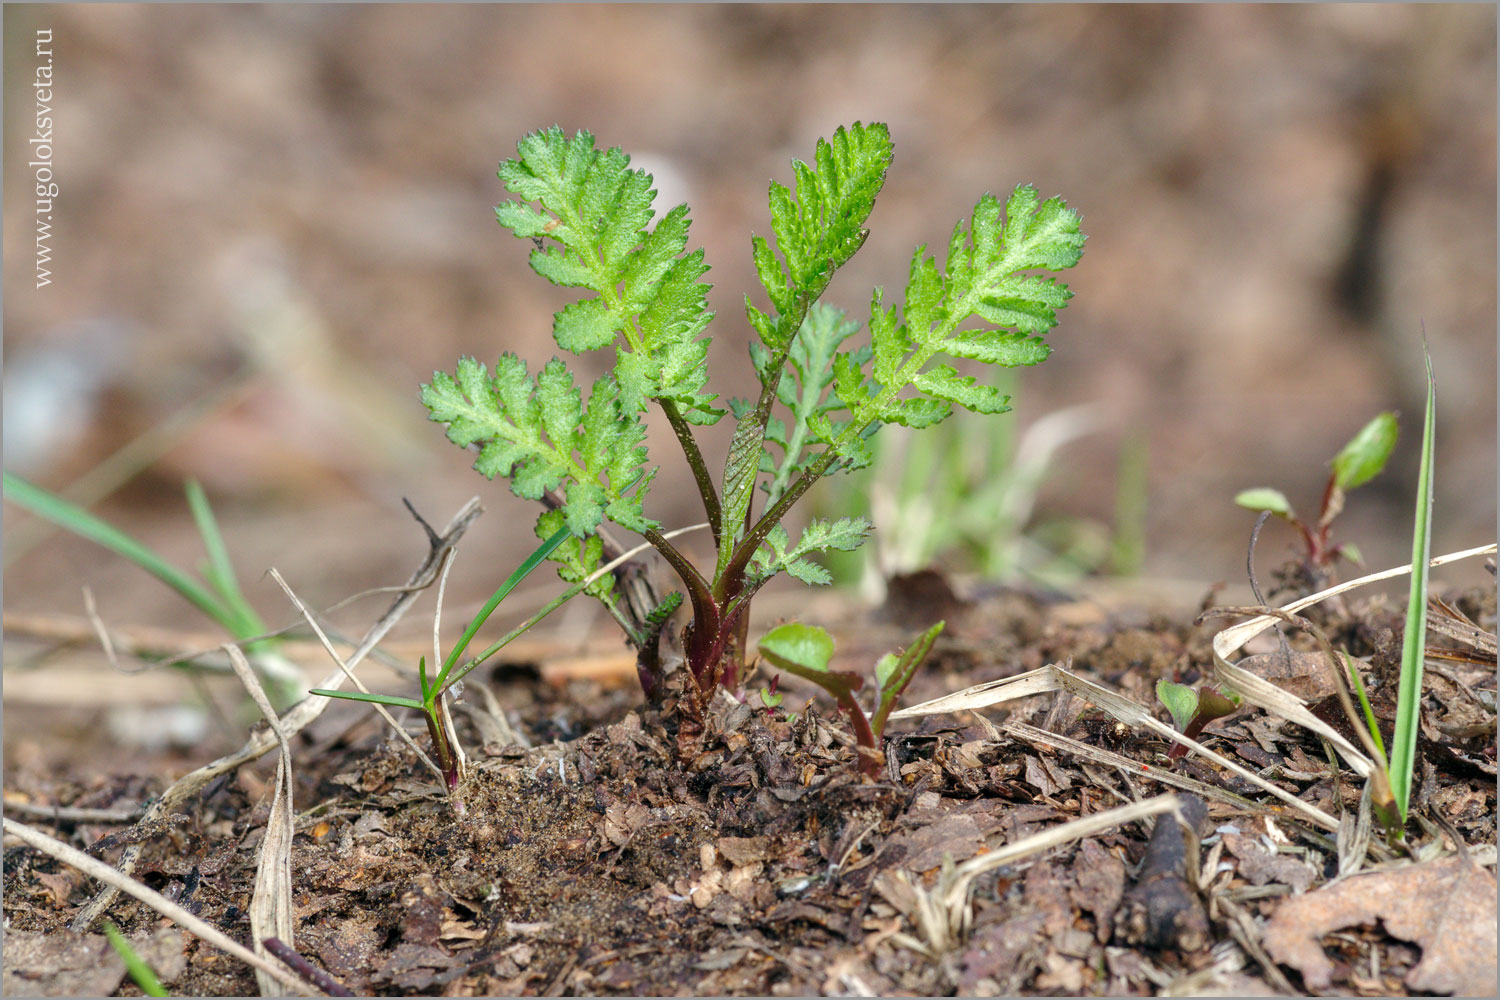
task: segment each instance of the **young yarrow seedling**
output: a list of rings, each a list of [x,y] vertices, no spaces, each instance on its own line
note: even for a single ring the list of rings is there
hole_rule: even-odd
[[[1240,697],[1232,692],[1225,694],[1211,684],[1202,684],[1196,692],[1189,686],[1160,678],[1155,686],[1158,700],[1167,708],[1180,732],[1189,739],[1196,739],[1207,724],[1234,712],[1240,705]],[[1187,747],[1175,743],[1167,756],[1174,758],[1185,756]]]
[[[565,580],[577,583],[599,567],[606,547],[600,531],[606,520],[640,534],[659,551],[680,580],[692,617],[681,633],[687,680],[671,702],[658,652],[659,633],[681,596],[643,610],[608,576],[589,589],[625,627],[638,652],[640,679],[649,699],[676,707],[685,735],[700,729],[703,710],[718,686],[738,694],[745,679],[750,599],[782,571],[813,585],[830,582],[815,553],[858,548],[871,526],[865,519],[813,520],[795,540],[781,523],[791,508],[820,478],[870,463],[869,437],[885,424],[931,427],[961,406],[987,415],[1007,411],[1008,396],[939,360],[944,357],[1010,367],[1039,364],[1050,352],[1043,339],[1072,293],[1048,273],[1076,265],[1084,244],[1077,215],[1058,197],[1043,201],[1032,186],[1017,187],[1005,203],[987,194],[952,232],[943,268],[918,246],[900,306],[873,291],[867,344],[848,344],[860,325],[817,300],[868,237],[865,225],[891,162],[892,144],[885,124],[855,124],[818,143],[812,165],[793,161],[793,186],[770,183],[771,239],[752,237],[752,257],[768,304],[745,303],[759,397],[720,405],[706,389],[709,311],[703,249],[688,251],[688,206],[672,207],[654,223],[652,180],[619,149],[597,150],[592,134],[552,128],[525,136],[498,175],[515,199],[495,209],[500,224],[534,244],[529,263],[541,277],[585,294],[554,315],[556,345],[572,354],[613,348],[615,365],[584,394],[564,361],[554,358],[534,373],[516,354],[501,354],[493,369],[467,356],[423,388],[422,400],[456,445],[478,448],[477,471],[509,479],[513,494],[547,504],[536,526],[540,538],[566,529],[568,537],[551,555]],[[691,470],[716,547],[714,566],[699,568],[663,534],[644,506],[657,469],[648,465],[644,416],[654,408],[666,418]],[[693,431],[718,421],[731,411],[737,427],[717,481]]]
[[[794,622],[780,625],[767,632],[758,644],[760,653],[776,667],[816,684],[836,700],[842,710],[848,714],[858,742],[861,767],[867,774],[876,775],[884,759],[882,749],[884,728],[891,712],[929,653],[945,623],[940,621],[919,636],[902,654],[885,654],[877,663],[875,669],[878,691],[874,714],[867,715],[853,695],[863,687],[863,678],[853,672],[829,669],[835,645],[831,635],[821,628]]]

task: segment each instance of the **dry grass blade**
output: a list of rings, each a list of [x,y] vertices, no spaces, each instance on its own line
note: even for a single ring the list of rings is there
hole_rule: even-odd
[[[269,573],[298,609],[323,646],[328,655],[340,669],[342,676],[347,679],[360,691],[368,694],[368,690],[353,672],[353,660],[346,662],[341,658],[305,603],[300,599],[284,580],[276,569],[272,568]],[[440,785],[444,780],[443,773],[434,761],[420,747],[406,730],[396,720],[386,708],[378,703],[370,703],[393,730],[437,776]],[[319,698],[323,696],[314,695],[310,698]],[[318,687],[329,687],[325,684]],[[322,698],[325,702],[330,699]]]
[[[116,809],[62,806],[27,802],[5,801],[4,811],[16,812],[49,820],[54,823],[67,822],[102,823],[130,823],[142,816],[143,806],[125,807]]]
[[[484,742],[504,746],[517,745],[523,747],[531,746],[523,731],[512,726],[496,696],[487,683],[474,681],[469,683],[467,690],[477,692],[484,704],[483,709],[469,702],[459,704],[469,715],[482,735]]]
[[[1336,846],[1338,858],[1338,879],[1355,874],[1363,867],[1370,847],[1372,827],[1371,797],[1372,785],[1367,783],[1362,790],[1360,800],[1356,812],[1344,814],[1336,838]]]
[[[275,937],[292,946],[294,929],[291,877],[291,851],[293,835],[293,791],[290,747],[280,721],[247,659],[234,644],[225,644],[224,648],[239,678],[263,715],[277,739],[279,755],[272,802],[257,861],[257,873],[249,911],[253,941],[258,954],[266,954],[263,942],[268,937]],[[279,980],[257,968],[256,975],[261,995],[279,997],[288,995]]]
[[[219,930],[158,893],[126,876],[109,865],[24,824],[5,817],[2,828],[6,834],[15,836],[30,846],[120,891],[125,892],[213,946],[229,954],[297,991],[295,995],[317,995],[318,991],[294,974],[244,947]]]
[[[1178,809],[1182,801],[1175,794],[1168,793],[1140,802],[1121,806],[1074,820],[1039,832],[967,861],[955,868],[955,878],[961,882],[971,882],[973,878],[992,869],[1109,829]]]
[[[1166,739],[1188,747],[1207,759],[1249,781],[1301,813],[1318,826],[1330,832],[1338,831],[1338,820],[1265,779],[1180,733],[1154,718],[1146,708],[1101,686],[1071,673],[1053,664],[1009,678],[980,685],[894,713],[892,718],[907,718],[930,714],[976,709],[1037,694],[1066,690],[1088,701],[1126,725],[1149,729]]]
[[[1268,981],[1283,995],[1295,996],[1300,994],[1265,951],[1261,943],[1262,932],[1250,915],[1243,909],[1226,897],[1220,895],[1214,902],[1226,918],[1227,927],[1233,940],[1258,964]]]
[[[1485,663],[1494,666],[1497,655],[1497,638],[1495,634],[1486,631],[1471,621],[1459,610],[1440,598],[1432,595],[1429,599],[1429,611],[1428,626],[1429,630],[1471,647]],[[1446,653],[1450,655],[1455,651],[1447,650],[1435,650],[1429,647],[1427,653],[1429,657]]]
[[[362,660],[385,636],[415,601],[442,560],[482,512],[478,499],[473,497],[451,520],[440,537],[436,538],[423,562],[408,580],[408,587],[367,632],[346,663],[351,668]],[[147,824],[179,811],[188,800],[215,778],[261,756],[278,743],[276,737],[267,730],[254,733],[240,749],[186,775],[173,784],[147,811],[139,823]],[[288,738],[315,720],[332,699],[309,695],[281,716],[282,730]],[[86,934],[116,896],[118,891],[112,884],[83,907],[70,925],[71,930]],[[119,871],[126,876],[133,871],[142,849],[141,844],[130,844],[122,855]],[[345,678],[340,669],[324,679],[319,687],[337,688]]]
[[[1211,615],[1263,614],[1296,627],[1314,638],[1329,672],[1335,693],[1352,728],[1365,746],[1362,753],[1334,729],[1308,712],[1303,701],[1285,693],[1282,689],[1238,668],[1230,668],[1230,672],[1245,685],[1256,689],[1257,696],[1272,703],[1264,706],[1258,701],[1251,702],[1316,732],[1334,746],[1360,776],[1384,784],[1387,765],[1383,754],[1354,707],[1345,673],[1345,666],[1322,631],[1311,621],[1281,609],[1265,607],[1211,609],[1199,616],[1199,622]],[[1382,794],[1382,801],[1390,801],[1388,786]]]
[[[1228,658],[1252,638],[1282,619],[1279,614],[1263,614],[1220,631],[1212,640],[1216,678],[1228,688],[1252,704],[1296,723],[1318,734],[1335,746],[1351,768],[1362,777],[1369,777],[1374,766],[1370,758],[1307,709],[1306,702],[1271,683],[1228,662]],[[1408,574],[1412,570],[1409,564],[1346,582],[1305,597],[1278,609],[1282,615],[1289,615],[1327,599],[1367,584]],[[1437,557],[1428,562],[1432,567],[1496,551],[1496,544],[1491,544]]]
[[[1205,799],[1219,802],[1249,812],[1265,812],[1268,807],[1223,789],[1160,767],[1149,767],[1145,772],[1140,762],[1117,753],[1019,722],[1009,722],[1000,729],[1039,748],[1047,746],[1062,748],[1079,757],[1115,767],[1197,795]]]
[[[86,586],[82,588],[86,616],[96,635],[108,661],[115,670],[124,670],[116,653],[113,638],[98,611],[91,587]]]

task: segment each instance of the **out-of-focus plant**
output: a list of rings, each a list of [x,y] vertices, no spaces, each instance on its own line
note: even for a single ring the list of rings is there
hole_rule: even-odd
[[[1301,534],[1305,548],[1304,560],[1309,570],[1321,577],[1326,575],[1338,558],[1342,557],[1362,566],[1362,555],[1351,543],[1333,544],[1330,539],[1331,524],[1343,510],[1347,493],[1371,480],[1385,468],[1398,438],[1398,424],[1395,412],[1383,412],[1366,424],[1340,451],[1330,462],[1331,472],[1323,494],[1317,518],[1309,523],[1296,513],[1287,497],[1280,491],[1266,486],[1241,491],[1233,500],[1238,505],[1256,511],[1267,511],[1291,523]]]
[[[232,560],[204,491],[194,479],[185,484],[186,498],[207,555],[201,570],[202,580],[174,565],[146,545],[88,511],[16,475],[5,473],[3,479],[4,498],[76,535],[112,551],[150,573],[224,628],[236,640],[243,643],[250,664],[266,679],[273,700],[280,706],[292,705],[307,693],[301,671],[281,654],[279,641],[266,635],[266,626],[241,592]]]
[[[1120,451],[1114,527],[1085,518],[1037,516],[1036,499],[1056,469],[1057,456],[1071,443],[1101,429],[1106,424],[1101,406],[1085,403],[1045,415],[1018,434],[1014,423],[990,424],[961,414],[918,439],[908,432],[886,434],[876,440],[872,467],[858,472],[852,488],[826,491],[818,497],[820,513],[826,516],[865,516],[877,523],[901,525],[901,530],[876,534],[873,545],[856,557],[831,553],[827,563],[838,579],[858,579],[861,592],[871,601],[883,598],[886,579],[924,569],[943,559],[992,580],[1028,579],[1049,586],[1064,586],[1099,570],[1127,576],[1139,570],[1145,509],[1144,449],[1132,439]],[[998,384],[1006,390],[1014,377],[1005,372]]]

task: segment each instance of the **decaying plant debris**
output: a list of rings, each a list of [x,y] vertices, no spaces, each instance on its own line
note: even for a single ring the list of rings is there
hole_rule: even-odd
[[[1367,800],[1353,771],[1332,768],[1320,739],[1248,705],[1199,736],[1209,752],[1306,806],[1298,811],[1239,774],[1195,753],[1175,760],[1158,729],[1125,725],[1090,702],[1151,707],[1155,680],[1210,675],[1211,630],[1010,589],[970,603],[949,624],[912,692],[913,701],[1058,663],[1051,676],[1077,679],[986,711],[929,715],[891,738],[879,780],[864,779],[844,724],[811,708],[793,717],[722,697],[711,704],[701,755],[683,765],[658,715],[635,703],[629,689],[592,679],[548,683],[534,670],[502,665],[488,680],[496,699],[468,698],[459,724],[474,757],[461,818],[409,748],[372,723],[320,717],[293,740],[295,817],[290,847],[292,947],[327,990],[390,994],[1060,994],[1344,991],[1397,996],[1411,989],[1469,992],[1494,980],[1493,925],[1394,923],[1378,898],[1441,882],[1454,911],[1495,912],[1495,729],[1470,720],[1495,684],[1484,645],[1496,619],[1493,591],[1451,595],[1444,647],[1456,650],[1429,695],[1432,741],[1407,848],[1371,836]],[[116,863],[135,850],[134,877],[240,942],[249,942],[254,888],[276,786],[272,772],[253,768],[200,785],[132,827],[126,817],[163,783],[8,773],[6,812]],[[6,948],[5,991],[76,991],[78,968],[94,967],[90,989],[132,991],[121,968],[99,961],[97,925],[73,930],[97,885],[45,854],[7,839],[4,908],[13,940],[50,940],[49,948]],[[174,993],[245,994],[258,990],[253,969],[187,933],[157,967]],[[1352,602],[1320,624],[1356,655],[1376,656],[1399,621],[1381,605]],[[902,635],[888,613],[829,623],[850,659],[868,661]],[[144,904],[113,900],[106,913],[144,946],[163,924]],[[485,704],[520,705],[522,745],[503,743],[483,721]],[[1313,670],[1316,662],[1267,654],[1247,663]],[[1113,820],[1111,810],[1138,806],[1130,823]]]

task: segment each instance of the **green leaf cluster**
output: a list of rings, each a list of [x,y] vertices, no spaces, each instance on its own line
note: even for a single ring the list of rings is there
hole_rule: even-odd
[[[887,721],[896,704],[931,651],[946,623],[940,620],[920,635],[903,652],[884,655],[877,663],[875,669],[878,691],[874,713],[867,715],[852,695],[863,687],[863,678],[853,672],[830,669],[835,646],[832,636],[821,628],[796,622],[777,625],[760,639],[759,652],[774,666],[816,684],[835,697],[850,717],[862,746],[877,751]]]
[[[761,312],[746,298],[747,317],[768,348],[782,350],[800,327],[808,307],[826,287],[834,272],[858,251],[869,234],[864,225],[883,185],[893,149],[887,126],[881,123],[856,124],[837,129],[831,140],[818,139],[814,160],[816,169],[799,160],[793,161],[795,191],[772,180],[769,191],[772,230],[776,241],[775,251],[764,237],[752,237],[752,257],[760,280],[776,315]]]
[[[596,533],[583,538],[569,536],[549,556],[549,560],[558,564],[558,575],[564,582],[577,585],[587,580],[602,566],[603,542]],[[615,590],[615,577],[606,572],[586,585],[583,592],[597,599],[613,612],[618,609],[618,599]],[[537,537],[547,539],[566,525],[566,514],[561,510],[548,510],[539,517],[535,528]]]
[[[768,192],[775,249],[763,236],[752,237],[752,259],[773,311],[763,312],[746,296],[746,315],[764,347],[755,358],[763,389],[755,407],[737,407],[738,422],[723,477],[724,535],[721,540],[718,572],[722,574],[731,561],[729,543],[749,509],[758,472],[775,460],[764,456],[770,414],[793,344],[810,311],[837,269],[849,260],[869,236],[865,224],[891,163],[892,147],[888,129],[883,123],[837,128],[831,140],[818,140],[813,166],[793,160],[795,191],[773,180]],[[790,445],[795,422],[781,440],[771,442],[784,449]]]
[[[694,622],[684,633],[685,655],[695,682],[735,684],[741,672],[748,600],[768,578],[782,571],[810,584],[830,582],[814,554],[858,547],[871,526],[861,519],[811,522],[794,544],[780,521],[819,477],[870,463],[869,437],[887,422],[919,428],[940,422],[959,405],[984,414],[1005,412],[1009,397],[960,365],[1030,366],[1047,358],[1046,335],[1071,293],[1052,273],[1077,264],[1084,244],[1077,215],[1058,198],[1043,201],[1032,186],[1018,187],[1004,203],[989,194],[954,228],[943,267],[918,247],[900,307],[885,305],[879,288],[872,295],[867,344],[854,340],[861,324],[818,302],[834,275],[865,244],[867,222],[893,159],[888,127],[857,122],[818,142],[811,164],[793,160],[791,183],[770,182],[770,236],[752,236],[751,257],[768,303],[759,308],[746,296],[746,317],[758,336],[749,351],[761,385],[758,399],[729,402],[737,421],[719,484],[709,471],[691,428],[723,416],[706,388],[709,310],[703,250],[688,250],[689,210],[682,204],[657,217],[651,179],[618,148],[597,150],[592,134],[551,128],[526,136],[498,173],[512,199],[496,207],[496,219],[517,237],[532,241],[531,268],[551,282],[584,293],[554,314],[553,336],[560,349],[575,353],[614,347],[615,365],[584,397],[562,361],[554,359],[534,374],[515,355],[501,355],[492,372],[469,357],[422,388],[424,404],[457,445],[478,448],[477,470],[510,479],[514,494],[560,506],[537,525],[543,538],[565,528],[572,538],[550,551],[565,580],[578,585],[601,566],[602,547],[594,536],[605,518],[646,535],[681,579]],[[718,549],[714,573],[700,572],[644,512],[642,502],[657,470],[647,465],[643,413],[658,405],[682,446]],[[601,577],[588,591],[619,612],[610,581]],[[752,517],[757,483],[767,495],[763,511]],[[615,614],[634,635],[645,626]]]

